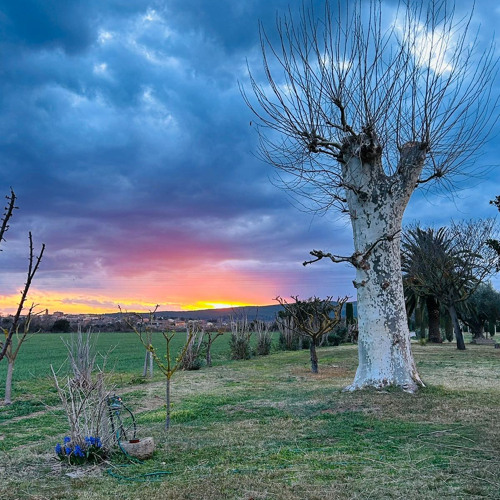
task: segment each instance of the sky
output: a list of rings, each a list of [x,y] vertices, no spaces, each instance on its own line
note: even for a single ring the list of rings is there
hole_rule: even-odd
[[[32,232],[36,248],[45,242],[46,251],[28,300],[53,313],[116,312],[119,306],[128,310],[148,310],[159,304],[162,310],[198,309],[231,305],[272,305],[276,296],[356,296],[352,283],[355,271],[346,265],[322,262],[302,267],[312,248],[347,255],[353,252],[349,222],[333,212],[322,215],[306,212],[276,183],[276,171],[257,156],[258,138],[250,123],[254,118],[241,96],[240,85],[248,88],[247,61],[253,69],[260,66],[258,22],[273,34],[276,15],[299,3],[281,0],[126,0],[0,0],[0,192],[7,194],[12,186],[19,200],[0,255],[0,313],[13,312],[24,282],[28,259],[28,231]],[[484,178],[472,180],[452,195],[428,192],[414,194],[404,220],[444,226],[452,219],[496,216],[489,200],[500,194],[500,170],[494,167]],[[481,27],[481,41],[491,40],[500,21],[500,8],[479,3],[473,21]],[[497,138],[484,148],[484,164],[495,164]],[[457,0],[458,8],[470,7],[470,2]]]

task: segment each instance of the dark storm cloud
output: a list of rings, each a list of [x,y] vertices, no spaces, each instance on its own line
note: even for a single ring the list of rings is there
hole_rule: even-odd
[[[1,10],[7,27],[2,62],[0,136],[0,171],[4,186],[15,186],[22,208],[16,248],[22,252],[24,230],[31,229],[49,245],[43,270],[57,285],[67,276],[83,280],[89,269],[104,268],[110,273],[139,274],[145,266],[186,265],[190,261],[262,260],[272,266],[292,257],[298,265],[307,256],[310,218],[291,213],[283,194],[269,183],[270,169],[254,157],[256,135],[249,125],[251,116],[239,92],[238,81],[246,80],[246,57],[253,52],[258,36],[258,18],[274,20],[277,5],[219,2],[207,9],[204,2],[170,2],[161,5],[154,2],[137,2],[124,11],[121,5],[105,2],[85,2],[86,14],[81,13],[83,3],[66,3],[57,16],[56,2],[35,4],[26,17],[13,5]],[[17,255],[2,262],[12,269],[22,269],[25,260]]]
[[[93,27],[94,19],[88,15],[87,2],[74,0],[63,2],[56,0],[45,0],[41,2],[37,0],[25,0],[19,1],[3,0],[0,4],[1,33],[3,42],[19,45],[28,49],[54,48],[59,47],[70,53],[78,52],[86,48],[93,38]]]

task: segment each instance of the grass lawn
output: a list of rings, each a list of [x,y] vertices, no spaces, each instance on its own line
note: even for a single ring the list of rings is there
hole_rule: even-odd
[[[468,346],[465,352],[456,351],[455,344],[413,346],[419,370],[427,386],[414,395],[392,390],[345,393],[340,390],[352,380],[357,363],[357,347],[349,345],[319,349],[319,375],[309,373],[309,352],[280,352],[246,361],[224,361],[228,354],[227,339],[219,339],[214,346],[214,367],[192,372],[178,372],[172,379],[173,414],[170,432],[163,432],[165,414],[163,400],[165,384],[157,369],[154,379],[146,382],[141,379],[144,352],[133,334],[100,334],[99,349],[104,352],[115,346],[108,356],[116,389],[137,417],[140,437],[153,436],[157,447],[153,458],[142,464],[129,464],[120,453],[101,466],[69,467],[55,460],[54,446],[69,431],[49,375],[49,365],[63,366],[65,355],[59,335],[36,335],[22,349],[15,372],[14,389],[15,404],[0,408],[0,498],[5,499],[281,499],[427,499],[500,498],[500,351],[490,346]],[[6,362],[1,362],[0,383],[3,391]],[[82,475],[72,478],[66,474],[79,471]]]

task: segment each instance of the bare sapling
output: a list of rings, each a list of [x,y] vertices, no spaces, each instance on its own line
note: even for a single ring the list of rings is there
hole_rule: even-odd
[[[216,332],[211,332],[209,331],[205,332],[204,347],[205,351],[205,355],[207,367],[212,367],[212,362],[211,349],[214,342],[217,338],[224,334],[224,330],[221,325]]]
[[[280,347],[284,350],[295,350],[300,349],[301,338],[294,326],[293,319],[292,317],[287,315],[284,311],[280,311],[276,317],[276,321],[280,335]]]
[[[8,344],[5,356],[8,360],[5,390],[4,404],[9,406],[12,402],[12,381],[15,363],[20,349],[22,345],[28,338],[29,331],[35,305],[32,303],[24,320],[22,327],[22,332],[19,332],[21,325],[17,324],[14,334],[11,338],[11,342]],[[11,329],[6,329],[2,328],[5,338],[9,335]]]
[[[92,374],[96,366],[96,359],[97,355],[96,346],[97,336],[93,335],[90,327],[84,335],[81,325],[78,325],[76,334],[71,334],[69,343],[63,337],[62,340],[67,349],[69,362],[73,373],[73,383],[83,387],[90,385],[92,380]]]
[[[182,361],[187,351],[194,332],[189,333],[185,343],[179,355],[173,361],[171,351],[171,343],[177,333],[174,331],[170,332],[162,331],[161,333],[166,343],[166,352],[163,356],[158,353],[157,349],[152,342],[148,342],[143,329],[137,326],[143,321],[143,317],[137,314],[132,314],[125,318],[126,323],[138,337],[145,349],[150,352],[153,359],[157,366],[166,378],[166,393],[165,397],[166,403],[166,409],[165,432],[170,428],[171,414],[171,379],[178,369],[182,367]],[[160,305],[156,305],[155,309],[149,312],[149,318],[152,319],[159,306]]]
[[[343,305],[348,301],[348,297],[338,298],[335,305],[332,301],[332,297],[328,297],[324,300],[314,297],[301,302],[297,296],[292,296],[294,303],[289,303],[281,297],[277,297],[276,299],[284,309],[286,314],[293,319],[297,333],[309,337],[310,345],[311,373],[318,373],[318,359],[316,349],[324,335],[332,331],[341,321],[341,313]]]
[[[27,277],[18,305],[11,327],[5,334],[5,339],[0,342],[0,361],[7,356],[7,352],[12,341],[12,337],[19,331],[19,325],[21,320],[21,316],[33,278],[37,272],[43,256],[46,244],[42,244],[39,254],[35,257],[32,234],[29,231],[29,259]],[[0,233],[0,244],[5,241],[4,237],[9,228],[9,222],[13,214],[14,210],[18,208],[15,204],[16,200],[16,196],[12,188],[10,195],[5,197],[8,202],[1,220]],[[19,349],[16,347],[16,356]],[[13,371],[13,364],[11,368]]]
[[[231,317],[230,321],[231,335],[230,343],[231,355],[231,359],[238,360],[250,359],[251,356],[250,345],[251,332],[246,314],[240,318]]]

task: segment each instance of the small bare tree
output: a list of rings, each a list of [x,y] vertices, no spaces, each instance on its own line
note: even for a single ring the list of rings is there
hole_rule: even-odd
[[[96,347],[97,337],[92,337],[92,329],[90,328],[84,333],[80,324],[77,327],[77,332],[71,334],[70,341],[66,341],[63,337],[62,341],[66,347],[68,353],[68,357],[73,375],[73,383],[83,387],[91,385],[92,379],[92,374],[95,370],[97,353]]]
[[[272,323],[256,319],[253,323],[253,327],[256,334],[257,340],[257,345],[256,349],[257,355],[267,355],[270,353],[272,344],[272,333],[270,330]]]
[[[22,332],[19,332],[21,325],[18,324],[16,328],[15,333],[11,338],[11,342],[8,344],[5,356],[8,360],[5,390],[4,404],[9,406],[12,402],[12,382],[15,363],[20,349],[23,343],[27,340],[33,315],[34,304],[32,304],[23,320],[22,328]],[[2,329],[6,338],[9,335],[10,329]]]
[[[275,298],[283,308],[288,316],[292,318],[297,332],[302,335],[309,337],[310,341],[310,349],[311,369],[312,373],[318,373],[318,359],[316,349],[324,335],[332,331],[341,321],[341,313],[343,305],[348,301],[348,297],[338,298],[335,305],[332,301],[332,297],[328,297],[324,300],[317,297],[313,297],[304,301],[300,301],[297,296],[293,297],[294,303],[289,303],[281,297]]]
[[[96,342],[92,340],[91,329],[84,333],[80,327],[78,331],[69,342],[62,340],[67,349],[70,369],[70,375],[60,377],[51,364],[51,369],[58,394],[69,425],[72,448],[70,453],[64,455],[70,460],[75,450],[98,449],[101,458],[105,455],[111,446],[113,436],[108,424],[108,408],[107,401],[111,393],[106,387],[105,374],[105,367],[107,356],[103,356],[101,366],[97,362]]]
[[[212,367],[212,362],[211,349],[214,342],[218,337],[223,335],[225,332],[224,328],[221,325],[216,332],[209,331],[205,332],[205,337],[203,345],[204,345],[207,367]]]
[[[250,70],[251,95],[243,90],[247,104],[254,113],[263,158],[281,171],[284,187],[306,200],[306,205],[318,210],[336,209],[349,215],[353,231],[354,253],[348,257],[313,249],[311,263],[325,258],[334,263],[345,262],[352,264],[357,272],[354,284],[357,290],[359,341],[358,349],[359,365],[350,391],[367,386],[380,387],[395,385],[412,392],[422,385],[411,350],[402,283],[399,246],[403,213],[415,188],[436,180],[446,186],[466,175],[479,173],[479,164],[475,161],[498,117],[498,95],[492,91],[498,69],[494,43],[480,47],[478,32],[472,33],[473,5],[468,15],[459,18],[448,0],[398,1],[395,9],[385,10],[386,3],[379,0],[331,0],[320,14],[304,6],[296,19],[291,13],[277,19],[277,43],[261,28],[263,73]]]
[[[37,272],[45,250],[45,244],[42,244],[39,254],[35,256],[33,244],[33,240],[31,232],[29,232],[29,259],[27,277],[18,305],[13,321],[9,330],[5,334],[5,339],[0,342],[0,361],[6,356],[14,334],[18,332],[21,319],[21,315],[26,301],[31,284],[36,273]],[[9,228],[9,223],[15,209],[17,209],[16,202],[16,195],[11,188],[10,196],[6,196],[8,202],[2,217],[2,223],[0,229],[0,245],[5,239],[5,234]]]
[[[285,313],[285,311],[281,311],[277,314],[276,321],[280,335],[280,345],[282,349],[287,350],[296,350],[301,348],[300,344],[301,339],[297,331],[294,327],[294,323],[293,318]]]

